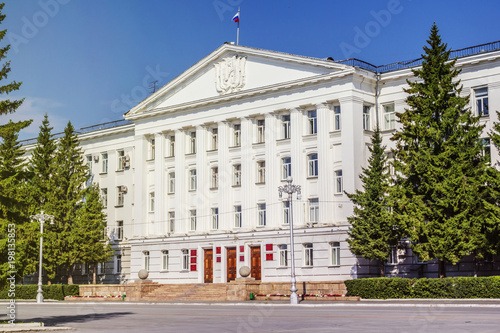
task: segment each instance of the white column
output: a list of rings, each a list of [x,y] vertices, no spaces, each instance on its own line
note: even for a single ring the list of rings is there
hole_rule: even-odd
[[[296,185],[300,185],[304,187],[306,179],[305,174],[305,158],[303,155],[303,135],[304,131],[303,122],[303,109],[294,108],[290,110],[291,132],[291,153],[292,171],[293,183]],[[301,201],[294,200],[293,209],[293,220],[294,226],[304,225],[304,199]],[[280,163],[279,172],[280,170],[279,179],[281,178],[281,160],[277,162]],[[303,192],[302,198],[307,197]]]
[[[154,191],[155,195],[154,220],[154,230],[150,230],[150,234],[157,236],[166,234],[166,229],[163,227],[165,223],[163,221],[167,219],[165,215],[164,209],[165,201],[164,197],[165,191],[164,187],[165,181],[164,159],[165,143],[165,136],[161,133],[156,133],[154,137],[155,139],[155,158]]]
[[[219,206],[219,228],[223,230],[229,230],[233,227],[230,222],[232,214],[227,214],[225,213],[232,211],[232,201],[230,195],[230,187],[223,187],[227,185],[222,180],[228,169],[229,157],[228,148],[230,144],[230,130],[228,122],[224,121],[218,124],[218,157],[219,179],[219,189],[217,190],[217,199]],[[207,173],[209,178],[211,170],[209,169]]]
[[[265,116],[265,145],[266,167],[266,186],[269,190],[266,193],[266,214],[267,226],[273,228],[281,225],[280,214],[282,206],[278,199],[278,193],[277,189],[280,184],[280,175],[276,175],[276,170],[280,170],[280,167],[272,166],[267,165],[268,161],[276,161],[276,141],[278,137],[278,127],[276,116],[274,113],[267,113]]]
[[[186,203],[187,195],[186,196],[185,176],[185,160],[186,138],[186,133],[182,130],[176,130],[175,133],[175,195],[175,213],[176,225],[175,227],[176,233],[185,233],[189,230],[188,212],[189,209]]]
[[[206,172],[202,172],[206,170],[207,160],[207,144],[206,140],[207,136],[207,132],[205,126],[196,126],[196,161],[197,177],[201,177],[197,181],[199,180],[196,193],[197,228],[197,231],[208,231],[212,227],[208,224],[210,220],[209,216],[211,212],[209,193],[209,186],[207,186],[208,182],[206,180]],[[187,184],[186,180],[184,178],[183,182]],[[189,177],[188,173],[185,177]]]
[[[331,203],[331,199],[333,196],[333,174],[332,169],[333,161],[332,156],[330,153],[330,147],[329,128],[331,111],[327,104],[316,104],[318,128],[317,137],[318,161],[318,187],[319,209],[319,221],[322,223],[332,223],[334,214],[333,207]]]
[[[256,165],[255,167],[256,162],[253,158],[252,133],[253,124],[251,118],[247,117],[241,119],[242,143],[241,151],[242,177],[242,183],[241,192],[244,193],[242,204],[243,223],[242,228],[246,229],[256,226],[255,217],[252,215],[255,210],[250,209],[256,207],[255,181]],[[234,214],[228,214],[230,217],[231,229],[234,225]],[[232,205],[230,208],[233,213],[234,207]]]
[[[135,155],[134,159],[135,167],[134,171],[135,175],[134,192],[133,191],[134,199],[134,204],[135,208],[133,214],[133,235],[141,237],[145,235],[144,231],[147,224],[145,204],[144,199],[146,196],[147,189],[146,178],[147,177],[145,165],[147,158],[147,141],[144,135],[135,135]],[[116,188],[111,189],[114,191],[116,196]]]

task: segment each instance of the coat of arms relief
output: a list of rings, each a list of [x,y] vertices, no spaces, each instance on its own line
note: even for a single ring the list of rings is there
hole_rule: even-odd
[[[216,87],[217,91],[221,94],[226,94],[239,91],[244,87],[246,79],[246,57],[235,55],[234,56],[223,58],[219,63],[215,64],[216,76]]]

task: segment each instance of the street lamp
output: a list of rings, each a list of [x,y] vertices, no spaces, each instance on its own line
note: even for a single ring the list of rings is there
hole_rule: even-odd
[[[41,232],[40,241],[40,247],[39,270],[39,274],[38,287],[36,299],[37,303],[43,303],[42,284],[42,274],[43,242],[43,226],[46,220],[50,219],[51,223],[49,224],[54,224],[54,216],[46,214],[45,214],[43,210],[42,210],[40,214],[29,216],[33,223],[35,221],[40,221],[40,234]]]
[[[293,178],[289,175],[286,180],[288,184],[278,187],[279,195],[279,201],[283,200],[282,196],[283,192],[289,194],[285,200],[289,202],[289,207],[288,222],[290,229],[290,243],[291,265],[291,287],[290,304],[299,304],[299,299],[297,293],[295,273],[294,247],[293,221],[293,210],[292,205],[293,193],[297,193],[297,200],[301,200],[301,185],[292,185]]]

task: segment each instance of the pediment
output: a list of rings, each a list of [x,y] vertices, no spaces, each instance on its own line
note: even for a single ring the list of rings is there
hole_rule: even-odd
[[[147,98],[125,114],[125,119],[137,119],[152,113],[166,112],[184,107],[188,105],[214,103],[247,94],[254,94],[267,89],[275,89],[280,86],[296,83],[334,73],[345,71],[348,66],[322,59],[311,58],[229,44],[224,44],[216,50]]]

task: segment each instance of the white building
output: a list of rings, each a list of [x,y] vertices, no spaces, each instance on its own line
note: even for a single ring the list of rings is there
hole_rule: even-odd
[[[289,281],[290,269],[288,214],[292,214],[287,202],[279,201],[278,188],[291,175],[294,183],[302,186],[302,199],[293,201],[297,281],[322,281],[350,279],[370,273],[370,266],[350,253],[346,240],[347,219],[352,213],[352,204],[343,191],[352,192],[361,187],[359,176],[369,157],[368,145],[375,126],[379,121],[388,150],[393,144],[389,139],[397,126],[395,112],[404,112],[406,95],[403,91],[407,79],[413,79],[409,66],[419,64],[396,64],[380,68],[355,60],[338,62],[228,44],[224,44],[125,114],[128,124],[89,131],[79,136],[96,183],[100,185],[106,207],[110,232],[116,252],[115,258],[100,271],[104,280],[110,282],[135,280],[139,269],[146,268],[150,273],[149,278],[160,283],[184,283],[227,282],[237,277],[240,266],[251,266],[252,276],[263,281]],[[472,112],[482,112],[481,121],[486,122],[485,137],[500,108],[500,43],[496,42],[457,52],[464,94],[471,94]],[[410,250],[393,256],[386,272],[403,275],[417,275]],[[492,161],[499,161],[498,149],[491,147]],[[423,273],[436,270],[428,264]]]

